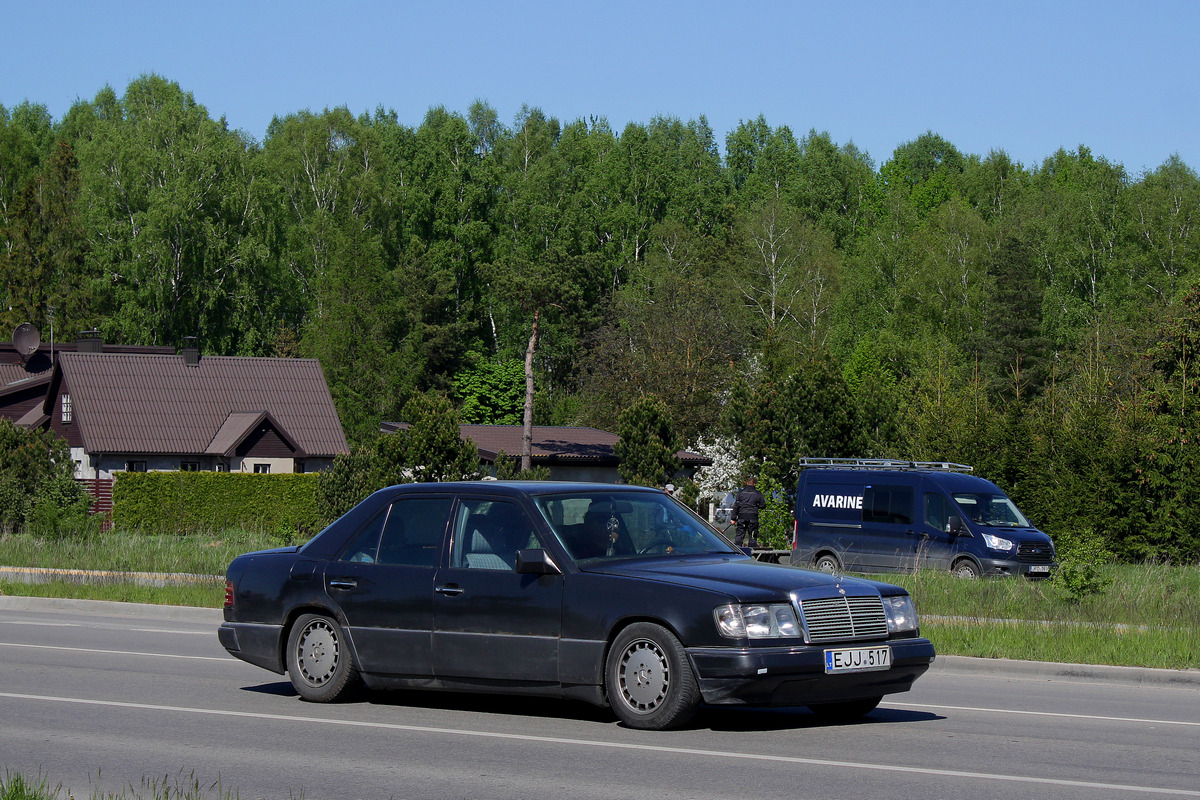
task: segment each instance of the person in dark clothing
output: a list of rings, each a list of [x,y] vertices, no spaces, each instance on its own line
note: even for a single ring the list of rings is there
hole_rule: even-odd
[[[766,506],[765,499],[755,486],[756,478],[752,476],[746,479],[746,483],[738,492],[735,499],[731,515],[736,526],[735,545],[739,547],[746,546],[756,549],[759,545],[758,539],[759,529],[759,513]]]

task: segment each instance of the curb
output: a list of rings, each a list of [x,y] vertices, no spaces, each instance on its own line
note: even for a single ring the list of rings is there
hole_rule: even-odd
[[[1200,688],[1200,669],[1179,670],[1136,667],[1031,661],[1000,658],[985,658],[949,655],[938,655],[928,674],[972,674],[1003,678],[1016,676],[1081,681],[1118,683],[1134,685],[1194,689]]]
[[[224,617],[222,609],[185,606],[176,606],[140,603],[62,598],[48,598],[0,595],[0,610],[43,611],[68,610],[86,614],[105,615],[133,618],[147,618],[210,623],[218,626]]]
[[[224,576],[215,576],[180,573],[151,573],[127,571],[104,571],[58,568],[14,567],[0,566],[0,580],[9,580],[20,583],[33,584],[57,581],[80,584],[111,583],[129,583],[148,586],[183,585],[207,583],[220,583]]]

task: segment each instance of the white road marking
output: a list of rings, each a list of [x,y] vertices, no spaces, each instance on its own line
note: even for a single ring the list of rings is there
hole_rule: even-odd
[[[204,660],[237,663],[241,663],[229,656],[223,657],[197,656],[163,653],[109,650],[85,648],[7,642],[0,641],[0,647],[10,647],[53,650],[60,651],[107,655],[141,656],[148,657],[171,658],[193,660]]]
[[[474,737],[609,749],[691,755],[709,759],[715,758],[901,773],[953,778],[1068,787],[1189,797],[1200,797],[1200,791],[1038,777],[925,768],[749,753],[718,751],[657,745],[615,742],[425,726],[249,712],[109,701],[0,692],[0,697],[13,699],[216,716],[260,719],[276,721],[389,730],[455,736]]]
[[[0,620],[0,624],[20,625],[24,625],[42,627],[83,627],[75,623],[59,623],[32,621],[8,620]]]
[[[1200,722],[1158,719],[1135,718],[1054,712],[955,706],[928,704],[921,704],[885,701],[887,706],[907,708],[920,710],[929,709],[935,709],[939,710],[1039,716],[1083,720],[1092,720],[1110,722],[1121,722],[1142,724],[1192,726],[1200,727]]]

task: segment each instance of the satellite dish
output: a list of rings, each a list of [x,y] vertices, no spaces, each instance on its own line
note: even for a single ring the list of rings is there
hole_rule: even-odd
[[[35,326],[30,323],[21,323],[15,330],[13,336],[13,346],[22,357],[27,357],[36,352],[40,344],[40,335]]]

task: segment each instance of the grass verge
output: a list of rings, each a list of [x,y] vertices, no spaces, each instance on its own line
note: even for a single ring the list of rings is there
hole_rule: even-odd
[[[1185,669],[1200,669],[1200,566],[1144,564],[1103,566],[1094,591],[1081,596],[1056,582],[1007,579],[966,581],[932,570],[872,577],[903,585],[912,593],[922,619],[922,633],[931,639],[940,654],[1061,662]],[[223,600],[222,575],[230,559],[243,552],[294,543],[253,531],[230,530],[177,536],[145,536],[124,531],[48,540],[24,535],[0,536],[0,565],[18,567],[49,567],[114,571],[176,573],[213,576],[212,580],[186,585],[153,586],[111,580],[87,584],[66,581],[32,584],[0,579],[0,594],[118,601],[219,608]]]

